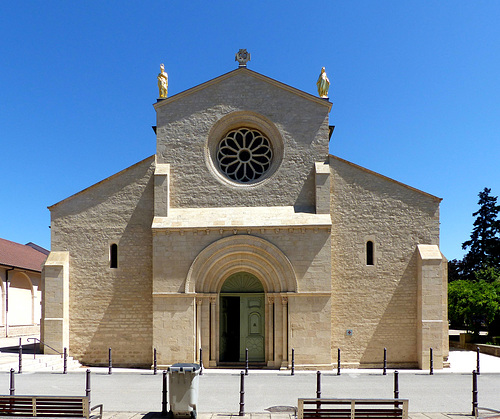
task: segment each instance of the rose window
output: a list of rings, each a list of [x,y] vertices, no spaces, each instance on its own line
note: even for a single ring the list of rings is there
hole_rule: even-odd
[[[267,172],[271,165],[273,154],[270,141],[259,131],[249,129],[241,128],[229,132],[220,142],[217,149],[217,160],[219,168],[226,176],[235,181],[243,183],[248,183],[256,181],[260,178]]]

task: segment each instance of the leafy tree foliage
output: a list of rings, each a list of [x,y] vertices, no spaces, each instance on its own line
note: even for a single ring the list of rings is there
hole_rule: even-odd
[[[462,244],[462,248],[468,251],[462,260],[452,259],[448,264],[448,293],[449,317],[452,327],[466,327],[475,333],[477,339],[480,329],[486,326],[490,336],[500,336],[500,222],[498,218],[500,207],[497,203],[498,197],[491,196],[491,189],[485,188],[479,194],[479,210],[473,213],[475,219],[470,239]]]
[[[463,279],[475,280],[475,273],[488,267],[498,268],[500,265],[500,222],[497,218],[500,211],[500,205],[496,205],[498,197],[490,196],[491,189],[485,188],[479,195],[479,199],[478,204],[481,208],[472,215],[477,218],[474,223],[474,227],[469,240],[461,244],[464,250],[469,249],[467,253],[458,268],[458,272]]]
[[[464,280],[458,280],[449,284],[448,291],[449,318],[453,326],[465,326],[477,336],[478,336],[483,323],[489,330],[498,314],[500,307],[500,286],[496,283],[491,283],[481,280],[475,282]]]

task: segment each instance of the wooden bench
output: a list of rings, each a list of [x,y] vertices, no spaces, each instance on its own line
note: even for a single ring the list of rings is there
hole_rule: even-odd
[[[54,418],[73,417],[92,419],[102,419],[103,409],[102,404],[90,408],[89,403],[89,398],[85,396],[42,396],[20,395],[0,395],[0,417],[10,416],[17,417],[50,417]]]
[[[337,419],[372,418],[381,419],[385,418],[396,419],[408,419],[408,400],[404,399],[321,399],[314,398],[310,399],[300,398],[298,401],[298,419]]]

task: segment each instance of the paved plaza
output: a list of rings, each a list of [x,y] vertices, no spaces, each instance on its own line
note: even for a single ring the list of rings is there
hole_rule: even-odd
[[[472,403],[472,382],[471,371],[475,368],[476,353],[463,351],[452,351],[450,356],[451,368],[436,372],[431,376],[428,371],[412,370],[399,370],[399,384],[400,398],[409,399],[409,408],[412,419],[427,417],[436,418],[443,413],[465,416],[470,414]],[[162,382],[162,372],[155,375],[149,370],[114,369],[110,376],[107,368],[91,368],[91,405],[103,403],[107,418],[127,418],[143,416],[150,412],[161,412]],[[274,419],[285,419],[294,415],[293,410],[299,397],[316,397],[316,371],[297,371],[293,377],[289,371],[261,370],[251,370],[245,380],[245,411],[255,419],[263,419],[270,416]],[[384,377],[381,369],[366,370],[342,370],[339,377],[335,371],[322,371],[322,398],[393,398],[394,371],[389,369]],[[228,417],[239,413],[240,370],[221,369],[205,371],[199,378],[199,399],[198,410],[200,418],[209,419]],[[15,375],[15,394],[62,395],[85,395],[85,368],[64,375],[60,372],[26,372]],[[479,406],[500,410],[500,359],[481,353],[481,374],[478,378]],[[9,372],[1,372],[0,377],[0,393],[8,394],[10,382]]]
[[[399,398],[408,399],[411,419],[438,419],[446,417],[458,418],[470,415],[472,408],[472,372],[476,367],[476,352],[452,350],[449,357],[450,368],[434,371],[434,375],[430,375],[428,370],[399,370]],[[108,374],[108,368],[93,368],[91,370],[91,405],[103,403],[105,418],[123,419],[151,417],[162,409],[162,371],[155,375],[149,370],[140,370],[113,368],[112,375]],[[293,377],[289,371],[263,370],[250,370],[245,379],[245,410],[247,419],[288,419],[294,416],[294,408],[297,404],[297,399],[316,397],[316,371],[296,371]],[[343,369],[339,377],[336,370],[322,371],[321,380],[322,398],[394,398],[394,370],[388,369],[385,377],[380,369]],[[238,415],[239,408],[240,369],[205,369],[199,380],[199,392],[198,415],[200,419],[223,419]],[[15,393],[41,395],[85,395],[86,367],[64,374],[60,371],[48,372],[34,372],[26,371],[21,374],[15,374]],[[500,410],[500,358],[481,353],[480,358],[481,373],[478,377],[479,406]],[[10,386],[10,373],[4,369],[0,374],[0,394],[8,394]],[[3,350],[0,354],[0,366],[14,355]],[[0,340],[0,346],[12,345],[15,340]]]

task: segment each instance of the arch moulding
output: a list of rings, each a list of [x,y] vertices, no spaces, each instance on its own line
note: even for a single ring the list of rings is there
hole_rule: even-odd
[[[186,280],[185,293],[218,293],[225,279],[235,273],[244,271],[253,274],[261,281],[266,292],[298,292],[296,275],[291,263],[281,250],[271,243],[263,239],[249,235],[240,235],[223,238],[211,244],[201,251],[191,265]]]

